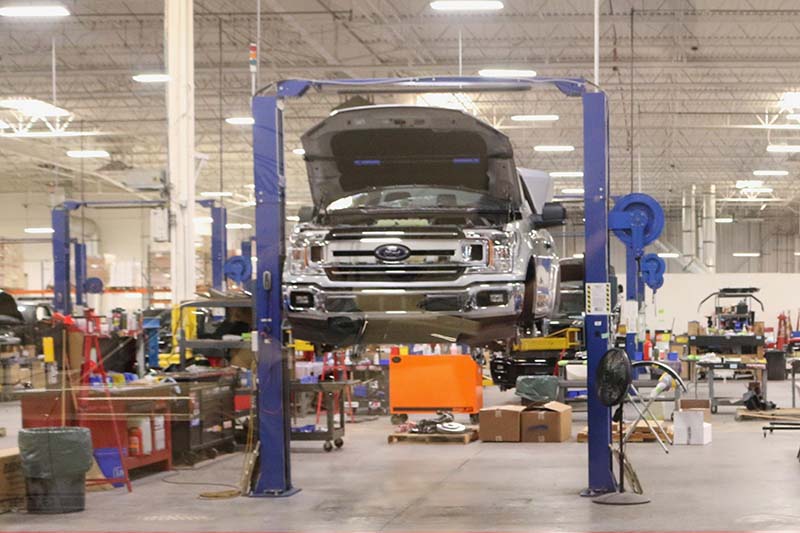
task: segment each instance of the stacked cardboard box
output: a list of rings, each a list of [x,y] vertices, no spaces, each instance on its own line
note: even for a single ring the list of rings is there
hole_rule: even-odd
[[[26,491],[21,459],[18,448],[10,448],[8,449],[0,450],[0,513],[10,511],[16,509],[23,509],[25,505],[25,501]]]
[[[503,405],[481,409],[479,416],[479,429],[480,439],[485,442],[565,442],[571,437],[572,407],[555,401],[542,404],[537,404],[529,406],[515,405]]]

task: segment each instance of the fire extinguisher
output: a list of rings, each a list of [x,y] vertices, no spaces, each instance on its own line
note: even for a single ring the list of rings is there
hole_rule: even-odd
[[[137,456],[141,455],[142,451],[142,440],[143,438],[141,429],[137,428],[130,428],[129,431],[129,456]]]
[[[647,361],[651,360],[651,356],[653,345],[652,343],[650,331],[646,329],[645,337],[645,341],[643,347],[643,360]]]

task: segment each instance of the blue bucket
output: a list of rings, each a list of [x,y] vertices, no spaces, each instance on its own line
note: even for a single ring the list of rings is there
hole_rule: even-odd
[[[94,456],[100,469],[105,477],[109,479],[114,478],[124,478],[124,472],[119,454],[118,448],[99,448],[94,450]],[[124,486],[124,482],[116,482],[111,484],[115,487],[120,487]]]
[[[678,361],[679,357],[677,352],[669,352],[667,358],[670,361]]]

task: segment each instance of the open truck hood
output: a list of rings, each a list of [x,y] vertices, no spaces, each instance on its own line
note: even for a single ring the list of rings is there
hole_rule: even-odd
[[[521,202],[521,194],[511,144],[507,136],[477,118],[458,110],[409,106],[368,106],[338,111],[301,136],[312,198],[318,208],[324,207],[334,200],[365,190],[391,186],[459,187],[477,191],[502,200],[510,200],[515,207]]]

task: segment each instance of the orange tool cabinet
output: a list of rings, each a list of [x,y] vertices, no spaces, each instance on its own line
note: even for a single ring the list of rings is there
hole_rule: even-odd
[[[483,406],[482,370],[470,355],[397,355],[390,358],[389,375],[389,391],[390,413],[394,415],[403,415],[434,412],[443,410],[473,415],[477,414]]]

